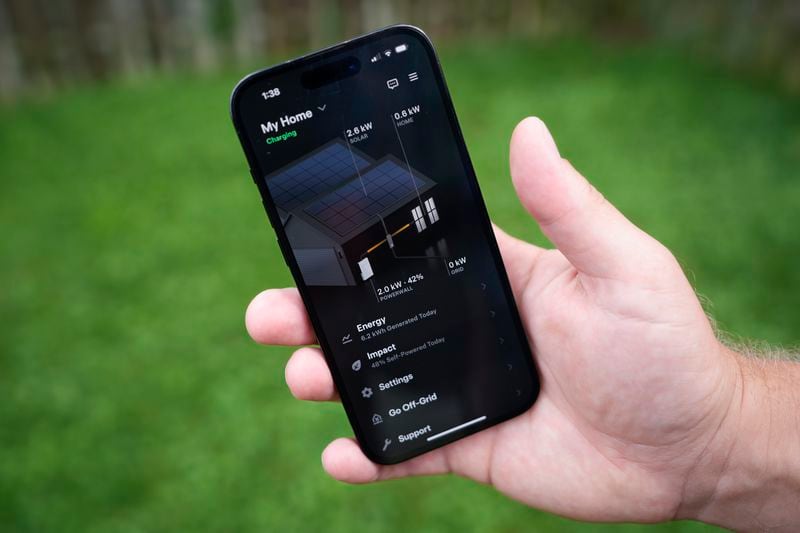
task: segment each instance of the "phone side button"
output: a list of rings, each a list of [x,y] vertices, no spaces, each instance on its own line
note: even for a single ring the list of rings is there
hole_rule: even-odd
[[[287,267],[290,267],[286,252],[284,250],[280,243],[280,242],[276,237],[276,242],[281,253],[281,255]]]
[[[272,218],[270,215],[270,210],[268,205],[267,200],[262,198],[262,205],[267,216],[268,221],[273,230],[273,231],[277,231],[275,222],[274,224]],[[279,223],[280,225],[280,220]]]

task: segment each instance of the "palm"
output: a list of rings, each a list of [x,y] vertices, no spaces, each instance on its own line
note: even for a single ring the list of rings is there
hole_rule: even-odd
[[[401,464],[383,467],[370,462],[351,438],[331,442],[322,457],[329,474],[344,481],[360,483],[402,476],[452,472],[494,485],[499,490],[530,505],[580,519],[656,521],[674,517],[682,500],[684,483],[725,416],[732,394],[729,365],[685,276],[668,250],[627,221],[560,157],[550,135],[540,121],[526,120],[515,130],[511,153],[512,176],[520,199],[558,249],[546,251],[496,230],[497,239],[542,379],[542,393],[530,411],[500,425]],[[265,291],[248,308],[247,325],[253,338],[266,344],[312,344],[314,334],[294,289]],[[295,397],[308,400],[330,400],[338,396],[320,350],[301,347],[287,363],[286,380]]]
[[[543,380],[542,393],[534,408],[519,418],[441,450],[442,459],[456,472],[489,483],[516,499],[574,517],[597,520],[662,520],[675,515],[684,478],[709,437],[705,432],[690,435],[702,419],[716,414],[696,407],[717,393],[715,381],[699,379],[713,362],[706,357],[705,344],[715,345],[714,338],[699,306],[682,274],[670,263],[652,277],[680,276],[679,291],[668,291],[644,284],[634,289],[627,283],[619,298],[615,298],[615,281],[591,279],[578,273],[560,252],[539,250],[497,232],[504,256],[513,256],[515,268],[508,269]]]

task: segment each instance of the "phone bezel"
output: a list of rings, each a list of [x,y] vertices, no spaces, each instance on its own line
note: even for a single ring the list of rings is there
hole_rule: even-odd
[[[537,399],[540,388],[540,380],[530,349],[528,341],[495,237],[487,210],[444,77],[441,66],[430,39],[421,29],[410,25],[393,25],[247,75],[235,86],[230,99],[230,111],[235,130],[245,153],[252,178],[258,187],[267,216],[276,234],[278,244],[284,259],[292,274],[336,386],[349,421],[362,450],[369,459],[379,464],[396,464],[441,447],[515,417],[529,409]],[[525,359],[532,384],[530,397],[522,398],[518,408],[502,415],[489,418],[483,423],[442,438],[421,451],[414,450],[386,457],[372,449],[348,396],[344,378],[337,369],[328,340],[324,336],[320,318],[314,307],[284,231],[278,229],[281,225],[279,216],[262,176],[270,173],[259,171],[254,149],[244,130],[238,106],[239,96],[250,85],[292,69],[299,69],[324,61],[327,57],[358,48],[388,36],[404,34],[415,37],[424,45],[450,124],[476,205],[479,225],[488,243],[498,274],[499,281],[505,297],[510,304],[512,321],[521,346],[528,353]]]

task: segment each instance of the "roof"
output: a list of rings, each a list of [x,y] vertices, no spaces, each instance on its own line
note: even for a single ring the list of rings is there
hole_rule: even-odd
[[[376,222],[378,216],[384,217],[436,184],[416,171],[410,172],[408,167],[392,156],[387,156],[361,173],[360,177],[356,177],[332,191],[311,202],[303,208],[301,214],[308,216],[337,236],[344,237],[356,232],[362,231]]]
[[[337,138],[319,148],[300,160],[295,161],[266,177],[266,182],[277,208],[290,212],[309,201],[334,189],[354,176],[373,162],[369,157],[350,147],[342,140]]]

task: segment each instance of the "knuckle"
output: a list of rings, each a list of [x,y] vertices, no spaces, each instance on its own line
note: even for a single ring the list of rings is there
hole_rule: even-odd
[[[607,205],[608,201],[604,195],[595,187],[587,180],[584,182],[587,189],[586,194],[586,203],[591,206],[601,208]]]
[[[641,270],[647,280],[654,284],[659,284],[670,283],[679,277],[684,276],[683,271],[679,263],[672,252],[664,245],[651,237],[650,244],[647,248],[647,258],[646,265]]]
[[[659,241],[653,239],[653,253],[654,259],[665,267],[676,268],[680,268],[677,260],[671,250]]]

